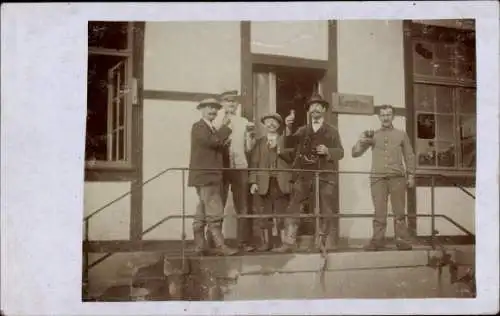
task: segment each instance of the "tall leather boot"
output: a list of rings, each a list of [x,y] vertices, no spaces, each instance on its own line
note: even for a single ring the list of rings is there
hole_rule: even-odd
[[[266,228],[262,228],[260,232],[260,245],[257,249],[257,251],[261,252],[268,251],[272,248],[271,241],[272,233],[272,229],[268,227]]]
[[[194,229],[193,227],[194,246],[194,250],[193,250],[196,255],[204,255],[206,250],[206,245],[204,227],[200,228],[195,227]]]
[[[272,250],[273,252],[280,253],[286,253],[294,251],[296,248],[297,231],[298,227],[297,224],[293,223],[287,223],[285,227],[284,239],[283,242],[282,246],[279,247]]]
[[[212,224],[210,227],[210,231],[212,235],[215,246],[214,253],[217,255],[230,256],[235,254],[238,253],[238,249],[235,249],[230,247],[225,244],[224,237],[222,233],[222,228],[220,224],[219,225],[215,224],[216,225]]]

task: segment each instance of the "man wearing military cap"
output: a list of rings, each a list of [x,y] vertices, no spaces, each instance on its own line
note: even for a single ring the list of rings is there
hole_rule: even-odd
[[[215,245],[215,250],[217,254],[226,255],[232,255],[239,252],[225,245],[224,238],[222,231],[222,223],[224,211],[221,194],[221,187],[223,179],[222,171],[218,170],[190,170],[188,178],[188,187],[195,187],[199,198],[199,203],[196,210],[193,223],[193,232],[195,244],[195,252],[202,254],[206,251],[205,229],[206,225]],[[216,99],[205,99],[199,103],[197,107],[201,112],[202,118],[193,124],[191,131],[191,153],[189,167],[191,169],[215,169],[223,167],[223,154],[229,143],[229,136],[233,130],[229,127],[230,121],[228,116],[223,117],[220,125],[216,127],[213,123],[218,111],[222,106]]]
[[[311,121],[306,125],[302,126],[292,135],[291,128],[294,122],[294,117],[293,113],[285,118],[285,142],[286,148],[295,148],[295,157],[292,168],[296,169],[317,170],[334,170],[336,162],[342,159],[344,155],[344,151],[338,130],[333,126],[325,122],[324,116],[329,106],[328,102],[318,95],[313,95],[306,104]],[[301,205],[310,199],[314,202],[315,193],[314,172],[298,172],[294,177],[290,202],[287,210],[288,214],[299,214],[301,210]],[[332,173],[321,173],[319,181],[319,206],[321,214],[333,214],[333,203],[336,175]],[[274,250],[278,252],[290,252],[296,247],[296,239],[298,218],[285,218],[285,241],[282,247]],[[320,231],[321,240],[315,242],[317,246],[324,242],[329,242],[333,236],[331,224],[332,219],[321,219]]]
[[[233,130],[229,137],[229,145],[224,153],[224,168],[244,169],[248,168],[248,156],[255,143],[254,130],[255,125],[244,117],[237,115],[238,106],[241,104],[241,98],[236,90],[224,91],[219,97],[223,108],[215,120],[215,125],[219,127],[224,117],[230,117],[230,128]],[[251,202],[248,187],[248,171],[244,170],[225,170],[223,174],[222,199],[223,204],[226,205],[229,189],[230,187],[232,193],[234,209],[237,214],[247,214],[251,207],[247,207]],[[252,251],[255,249],[251,245],[252,231],[252,219],[239,219],[237,223],[237,238],[243,251]]]
[[[264,124],[267,134],[257,139],[251,154],[250,163],[250,168],[269,169],[289,169],[293,160],[293,156],[290,151],[285,151],[284,146],[284,140],[282,135],[280,135],[280,130],[283,125],[283,120],[278,113],[270,113],[262,117],[260,121]],[[256,209],[262,214],[283,213],[287,206],[291,187],[291,174],[288,172],[280,172],[273,170],[268,171],[250,171],[249,178],[250,188],[250,192],[256,197],[257,205]],[[260,246],[257,251],[266,251],[272,249],[272,236],[273,218],[258,220],[260,231]],[[277,219],[277,231],[281,232],[283,228],[282,219]]]

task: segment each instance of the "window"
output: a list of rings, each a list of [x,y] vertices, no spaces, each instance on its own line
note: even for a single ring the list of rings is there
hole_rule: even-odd
[[[413,24],[412,44],[413,52],[413,64],[416,149],[418,167],[427,169],[470,170],[475,169],[476,159],[476,107],[475,32],[418,24]]]
[[[88,22],[88,61],[87,84],[87,118],[85,158],[87,163],[87,167],[125,167],[130,166],[131,145],[131,110],[133,81],[132,76],[132,23],[126,22]]]

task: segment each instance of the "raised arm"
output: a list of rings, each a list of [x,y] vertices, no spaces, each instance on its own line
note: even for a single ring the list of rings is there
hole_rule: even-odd
[[[362,156],[369,148],[373,146],[373,139],[370,139],[364,136],[364,133],[357,142],[352,148],[351,153],[352,157],[355,158]]]
[[[191,136],[193,141],[202,146],[213,148],[222,148],[225,144],[228,138],[232,131],[226,124],[222,125],[215,133],[206,132],[208,131],[202,126],[198,124],[194,124],[192,128]]]

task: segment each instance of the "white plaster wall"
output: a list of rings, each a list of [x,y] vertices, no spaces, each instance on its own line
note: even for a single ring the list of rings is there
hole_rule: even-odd
[[[129,240],[130,232],[130,196],[128,196],[113,204],[100,212],[89,220],[89,240]],[[86,216],[108,203],[122,195],[130,190],[131,186],[131,182],[85,182],[84,189],[84,212]]]
[[[271,54],[322,60],[328,60],[328,21],[251,21],[251,49],[252,53]]]
[[[475,200],[470,197],[455,187],[441,187],[435,189],[435,213],[446,215],[471,232],[475,234]],[[417,214],[431,214],[431,188],[425,187],[419,187],[417,190]],[[466,235],[453,225],[444,219],[437,218],[435,222],[435,227],[439,232],[440,235]],[[418,218],[417,230],[420,235],[431,235],[431,218]],[[466,189],[473,194],[475,194],[475,188]]]
[[[146,22],[145,38],[144,90],[162,90],[201,93],[220,93],[226,90],[241,90],[240,22],[225,21],[221,22]],[[188,167],[190,152],[190,130],[193,122],[201,118],[194,102],[180,102],[153,100],[144,100],[144,178],[147,179],[163,169],[171,167]],[[145,187],[143,197],[143,224],[145,230],[166,215],[180,214],[182,207],[182,177],[180,172],[172,172],[152,182]],[[143,238],[148,239],[180,239],[182,232],[182,220],[172,219]],[[197,203],[197,197],[193,188],[186,188],[186,209],[188,214],[193,214]],[[231,237],[235,227],[230,219],[225,224],[226,237]],[[184,228],[187,238],[192,238],[191,220],[186,220]],[[229,203],[228,211],[233,210]]]
[[[190,132],[192,124],[200,118],[200,113],[196,109],[196,102],[185,102],[144,100],[144,150],[143,163],[145,180],[154,176],[166,168],[179,167],[188,167],[190,154]],[[185,181],[183,185],[181,171],[171,171],[144,186],[143,195],[143,226],[145,230],[166,216],[181,215],[182,205],[182,189],[185,188],[185,206],[186,214],[193,215],[195,211],[198,199],[195,190],[187,187],[188,172],[185,173]],[[182,233],[182,220],[178,218],[170,220],[144,237],[144,239],[153,239],[157,240],[170,239],[181,239]],[[225,222],[225,229],[226,237],[234,237],[234,220],[228,218]],[[187,239],[192,239],[191,219],[187,219],[184,224]],[[227,211],[232,213],[232,206],[228,203]]]
[[[404,107],[403,37],[402,21],[340,20],[337,27],[338,34],[338,92],[343,93],[373,95],[375,104],[389,103],[397,107]],[[339,171],[356,171],[369,172],[371,167],[371,151],[366,152],[364,156],[357,158],[352,158],[351,149],[362,132],[367,129],[375,129],[380,125],[376,116],[339,114],[339,130],[345,150],[345,157],[339,164]],[[340,211],[347,213],[373,213],[373,207],[370,194],[368,175],[341,174],[339,181]],[[341,219],[341,236],[352,238],[370,238],[372,231],[372,219]],[[394,124],[398,128],[405,129],[406,120],[402,117],[397,117]],[[391,220],[388,220],[387,235],[392,236],[394,232]]]
[[[240,22],[224,21],[216,22],[147,22],[145,32],[144,83],[144,90],[165,90],[191,92],[219,93],[227,89],[240,89]]]

